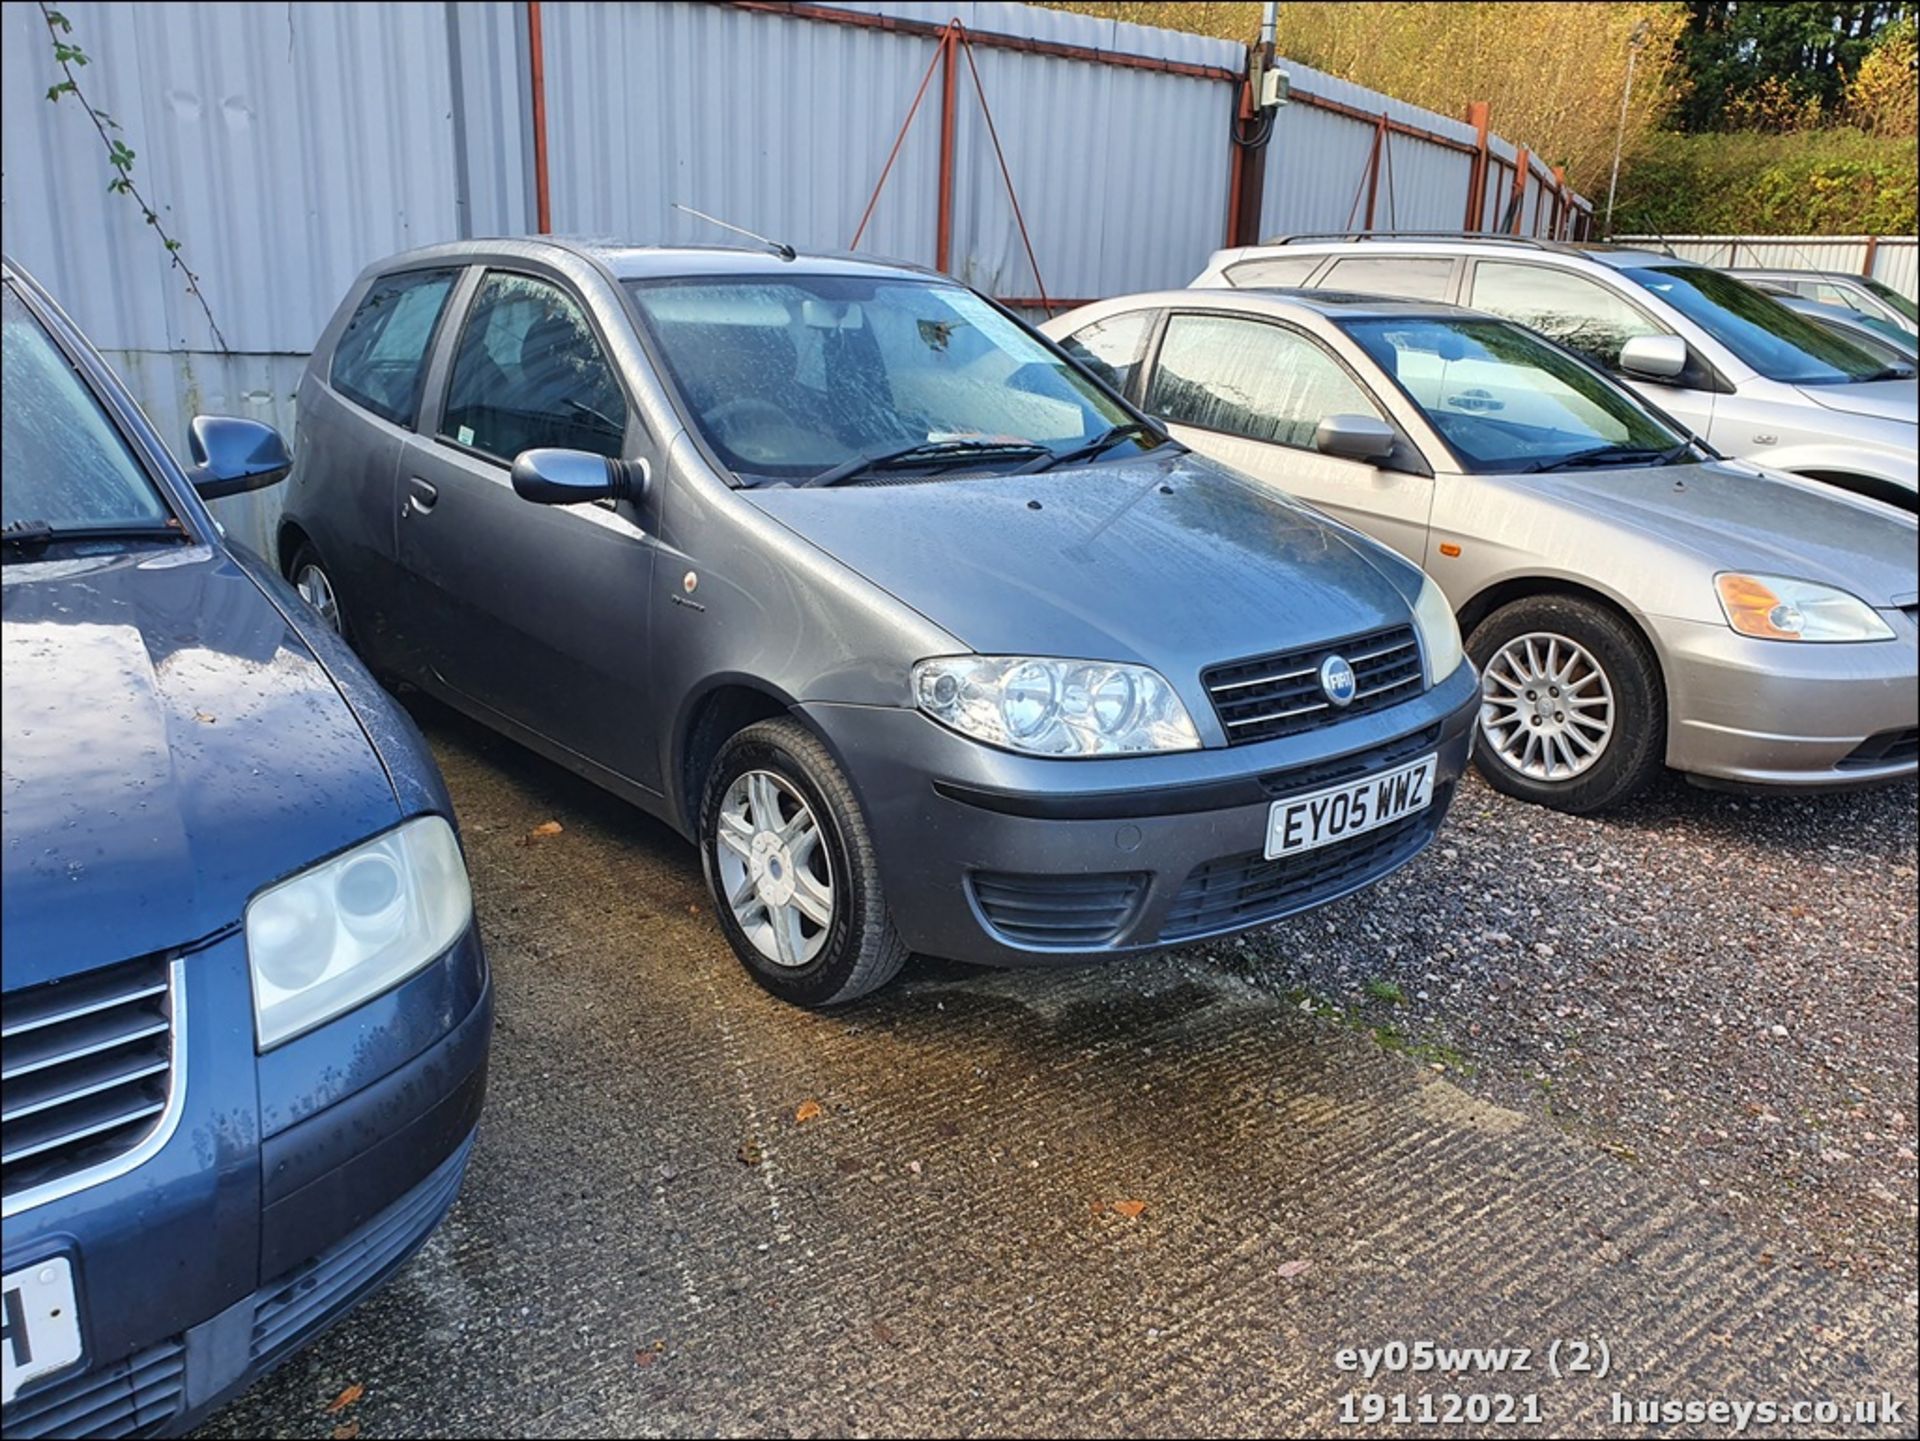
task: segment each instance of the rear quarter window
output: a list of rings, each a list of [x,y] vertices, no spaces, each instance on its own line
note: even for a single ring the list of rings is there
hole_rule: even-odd
[[[349,400],[396,424],[412,426],[417,418],[423,384],[426,356],[456,273],[452,270],[406,272],[377,279],[359,304],[336,345],[329,378],[333,388]]]

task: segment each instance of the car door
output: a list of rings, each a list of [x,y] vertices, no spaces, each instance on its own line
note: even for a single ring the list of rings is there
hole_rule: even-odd
[[[1619,365],[1622,348],[1630,338],[1674,333],[1601,280],[1569,269],[1526,262],[1481,259],[1474,263],[1463,302],[1471,307],[1511,319],[1591,358],[1698,436],[1712,438],[1717,393],[1700,382],[1709,367],[1697,356],[1680,378],[1668,384],[1625,373]]]
[[[648,597],[656,552],[647,500],[552,506],[523,501],[510,486],[510,464],[524,450],[553,446],[638,461],[657,461],[586,304],[556,277],[492,268],[468,281],[464,318],[430,385],[437,393],[402,458],[400,548],[432,677],[459,705],[651,789],[659,784],[648,696]]]
[[[1145,409],[1167,421],[1178,439],[1199,452],[1274,485],[1369,534],[1418,563],[1424,555],[1434,485],[1431,475],[1325,454],[1313,448],[1319,421],[1332,414],[1358,414],[1393,423],[1362,384],[1337,358],[1308,334],[1277,322],[1221,312],[1176,312],[1168,318],[1147,383]]]

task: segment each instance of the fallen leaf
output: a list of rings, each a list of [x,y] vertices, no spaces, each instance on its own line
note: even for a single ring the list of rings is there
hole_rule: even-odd
[[[327,1414],[336,1414],[360,1400],[364,1394],[364,1387],[357,1382],[344,1388],[327,1408]]]
[[[1111,1203],[1111,1211],[1127,1219],[1136,1219],[1146,1210],[1146,1202],[1137,1200],[1119,1200]]]
[[[760,1144],[754,1139],[750,1138],[742,1142],[737,1153],[738,1159],[744,1164],[750,1166],[758,1166],[764,1157]]]
[[[548,820],[532,828],[529,833],[530,837],[539,838],[561,834],[564,830],[563,825],[556,820]]]
[[[208,724],[215,724],[217,718],[213,715],[196,710],[195,715],[196,721]]]
[[[867,1168],[866,1163],[857,1157],[843,1156],[836,1159],[835,1165],[837,1170],[843,1174],[855,1174],[864,1172]]]
[[[638,1366],[643,1367],[651,1366],[659,1358],[659,1352],[649,1349],[640,1349],[635,1352],[635,1361]]]
[[[891,1328],[883,1323],[874,1323],[871,1329],[874,1340],[882,1344],[891,1345],[897,1340],[896,1335]]]
[[[334,1427],[331,1432],[332,1441],[355,1441],[360,1433],[360,1426],[357,1419]]]
[[[794,1112],[794,1120],[796,1124],[801,1124],[818,1119],[824,1114],[818,1102],[812,1099],[807,1099],[800,1103]]]
[[[1290,1280],[1304,1274],[1311,1269],[1313,1262],[1302,1258],[1282,1263],[1278,1268],[1278,1276],[1284,1280]]]

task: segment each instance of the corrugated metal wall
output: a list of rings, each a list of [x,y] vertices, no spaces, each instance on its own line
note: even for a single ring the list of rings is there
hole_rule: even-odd
[[[1680,257],[1722,267],[1773,267],[1869,274],[1913,300],[1920,289],[1920,241],[1912,236],[1872,237],[1873,264],[1870,272],[1866,269],[1870,237],[1686,236],[1618,236],[1620,243],[1664,244]]]
[[[229,350],[223,352],[134,204],[106,190],[111,174],[98,136],[75,101],[47,102],[58,75],[38,6],[8,3],[0,15],[0,157],[5,248],[54,292],[125,376],[169,442],[184,450],[187,420],[198,411],[250,415],[289,429],[303,358],[356,272],[403,248],[461,236],[526,233],[535,227],[528,7],[475,0],[216,5],[67,0],[73,39],[92,59],[79,75],[91,101],[116,118],[137,154],[134,170],[195,268]],[[542,5],[551,210],[555,231],[673,242],[727,238],[670,207],[677,201],[813,249],[847,246],[939,42],[932,36],[727,5],[582,0]],[[1048,294],[1072,300],[1186,283],[1224,239],[1232,158],[1228,132],[1245,51],[1231,42],[1009,3],[891,3],[838,7],[933,27],[956,18],[971,31],[1207,70],[1214,78],[978,43],[973,52]],[[1266,161],[1262,232],[1346,227],[1373,145],[1374,123],[1302,101],[1280,111]],[[983,290],[1015,299],[1038,295],[963,52],[957,72],[952,270]],[[862,241],[861,251],[932,264],[936,257],[940,76],[936,73]],[[1458,228],[1464,211],[1472,157],[1443,144],[1395,133],[1385,146],[1375,219],[1381,227]],[[1285,61],[1298,91],[1471,144],[1471,127]],[[259,545],[268,537],[278,497],[271,490],[220,503],[229,526]],[[1537,184],[1522,229],[1545,225]]]

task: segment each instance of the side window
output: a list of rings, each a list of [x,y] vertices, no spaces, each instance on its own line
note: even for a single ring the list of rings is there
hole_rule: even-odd
[[[496,271],[485,278],[473,302],[454,358],[441,430],[443,436],[506,461],[531,448],[559,446],[617,458],[626,429],[626,402],[608,361],[577,303],[556,285],[522,275]]]
[[[332,388],[357,404],[396,424],[411,426],[417,417],[424,375],[426,354],[456,271],[410,271],[376,280],[352,315],[335,348],[329,377]]]
[[[1336,262],[1319,288],[1410,299],[1444,301],[1448,298],[1455,261],[1449,258],[1431,257],[1364,256],[1344,258]]]
[[[1290,256],[1246,261],[1232,267],[1225,273],[1230,285],[1236,288],[1295,288],[1305,286],[1309,277],[1325,258],[1323,254]]]
[[[1143,357],[1153,324],[1159,311],[1141,310],[1116,315],[1082,328],[1061,342],[1068,354],[1097,374],[1116,390],[1125,393]]]
[[[1850,288],[1823,282],[1811,287],[1813,297],[1821,302],[1858,312],[1864,311],[1865,307]]]
[[[1307,338],[1278,326],[1229,316],[1188,314],[1173,316],[1162,343],[1146,408],[1169,421],[1310,450],[1319,422],[1330,414],[1361,414],[1384,419],[1368,395],[1335,360]]]
[[[1637,336],[1666,333],[1632,306],[1598,282],[1581,275],[1543,266],[1480,260],[1475,268],[1470,305],[1518,322],[1610,368],[1616,368],[1626,341]]]

